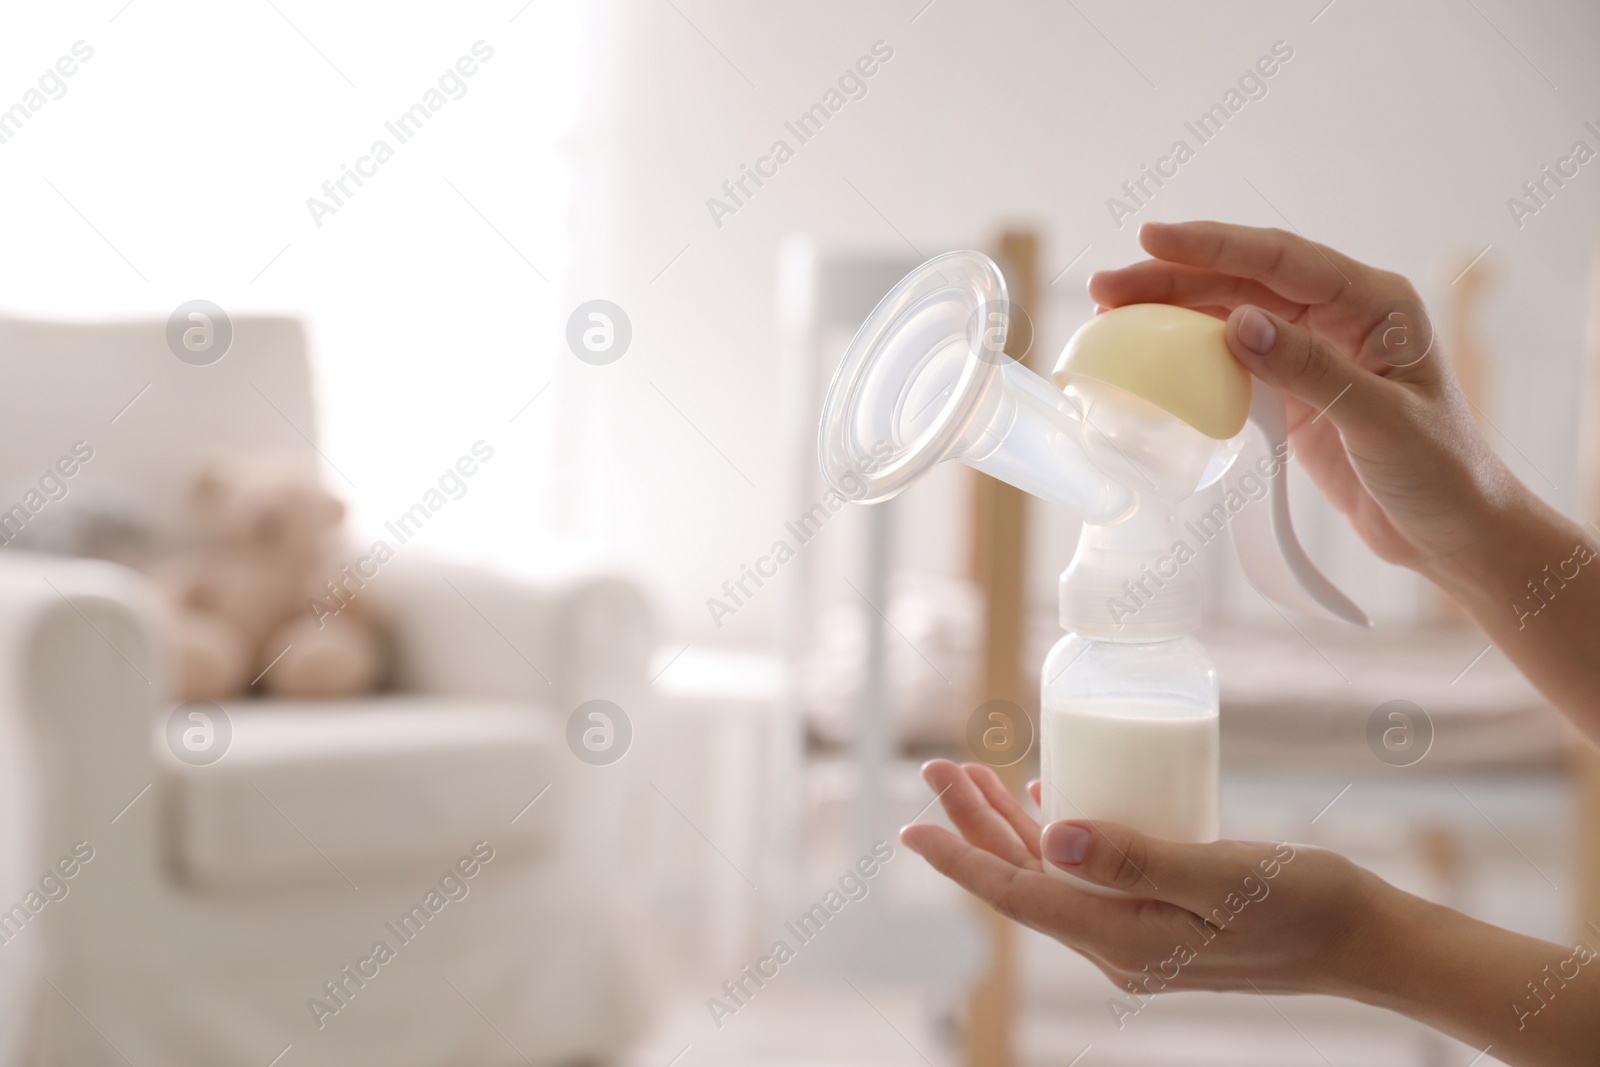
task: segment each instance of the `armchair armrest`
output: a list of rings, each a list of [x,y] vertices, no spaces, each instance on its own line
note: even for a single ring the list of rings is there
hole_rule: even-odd
[[[40,756],[33,791],[43,806],[37,823],[50,846],[102,828],[155,777],[149,740],[152,717],[170,696],[160,630],[161,611],[156,591],[141,575],[115,564],[38,555],[0,553],[0,713],[12,729],[21,728],[26,752]]]
[[[538,582],[433,559],[400,557],[389,564],[373,584],[375,598],[394,642],[396,684],[403,690],[535,701],[565,713],[584,700],[599,697],[619,699],[637,694],[648,682],[647,665],[656,643],[655,623],[639,586],[625,577],[597,572],[577,572]]]
[[[21,907],[9,890],[35,881],[78,842],[87,842],[97,859],[91,878],[78,877],[72,887],[74,917],[84,917],[84,895],[114,891],[136,915],[156,875],[152,862],[137,862],[151,829],[155,800],[144,795],[155,780],[149,741],[151,720],[168,695],[154,590],[138,574],[117,565],[0,550],[0,774],[10,815],[0,827],[0,871],[5,877],[5,950],[0,955],[0,1057],[36,1041],[36,1026],[50,1002],[38,1000],[42,973],[72,989],[68,961],[82,959],[100,930],[75,922],[33,931],[32,906]],[[111,879],[102,878],[110,867],[121,867]]]

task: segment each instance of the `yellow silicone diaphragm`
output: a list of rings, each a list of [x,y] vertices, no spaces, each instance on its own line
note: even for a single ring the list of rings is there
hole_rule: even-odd
[[[1084,376],[1106,382],[1151,402],[1213,439],[1225,441],[1241,432],[1251,406],[1251,377],[1226,346],[1224,322],[1199,311],[1163,304],[1136,304],[1113,309],[1094,317],[1072,335],[1051,377],[1057,387],[1065,388],[1069,377]]]

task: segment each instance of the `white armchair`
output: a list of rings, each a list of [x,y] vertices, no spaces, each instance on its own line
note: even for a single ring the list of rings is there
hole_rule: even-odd
[[[225,757],[204,767],[179,761],[165,741],[173,708],[153,588],[134,572],[108,563],[24,554],[0,546],[0,780],[0,1003],[0,1064],[339,1065],[544,1064],[603,1058],[629,1035],[635,1005],[611,897],[621,787],[611,768],[584,765],[567,750],[565,718],[585,698],[641,708],[652,632],[640,591],[622,579],[587,574],[534,584],[400,554],[369,584],[394,637],[396,689],[375,699],[318,704],[247,701],[224,706],[232,736]],[[0,321],[0,488],[30,482],[79,440],[95,452],[70,481],[70,492],[111,487],[175,525],[190,469],[210,447],[277,449],[315,463],[314,422],[304,337],[291,319],[237,319],[232,350],[217,364],[191,367],[167,351],[163,322],[59,324]],[[84,841],[93,859],[55,866]]]

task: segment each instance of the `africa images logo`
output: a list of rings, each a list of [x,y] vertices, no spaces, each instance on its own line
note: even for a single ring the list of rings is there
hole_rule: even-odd
[[[203,700],[187,701],[175,708],[168,718],[164,731],[168,748],[177,759],[192,766],[207,766],[220,760],[226,753],[231,743],[231,722],[227,714],[219,705]]]

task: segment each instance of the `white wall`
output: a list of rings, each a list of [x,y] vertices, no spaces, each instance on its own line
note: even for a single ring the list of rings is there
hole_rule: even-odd
[[[777,244],[786,233],[807,232],[825,241],[925,254],[984,243],[1008,220],[1043,227],[1047,278],[1091,246],[1052,288],[1042,342],[1054,350],[1089,310],[1081,289],[1088,272],[1138,257],[1133,225],[1114,227],[1105,202],[1280,39],[1294,48],[1293,60],[1132,221],[1205,217],[1297,229],[1364,260],[1409,274],[1433,301],[1448,286],[1456,262],[1484,248],[1500,277],[1485,325],[1497,356],[1489,417],[1504,436],[1496,444],[1520,474],[1562,507],[1574,501],[1576,386],[1591,251],[1600,222],[1600,162],[1589,166],[1519,232],[1505,204],[1523,182],[1581,138],[1600,148],[1584,119],[1600,120],[1600,80],[1592,60],[1600,12],[1576,2],[1379,3],[1368,0],[1282,4],[937,3],[749,5],[725,0],[611,0],[597,24],[605,94],[591,113],[577,188],[598,197],[574,219],[571,301],[602,293],[630,310],[636,351],[611,368],[568,367],[561,382],[575,400],[565,417],[590,430],[568,457],[600,473],[573,520],[651,566],[687,640],[714,636],[703,601],[763,549],[784,516],[773,286]],[[782,124],[804,110],[879,39],[893,47],[893,60],[733,216],[714,223],[705,201],[786,133]],[[1377,616],[1402,619],[1414,613],[1418,588],[1375,562],[1309,495],[1296,497],[1311,552]],[[942,504],[901,525],[906,541],[939,530],[945,566],[960,568],[960,537],[942,536],[963,518]],[[759,597],[715,637],[740,643],[769,639],[774,597]],[[1053,536],[1034,566],[1043,584],[1062,564],[1072,525],[1054,516],[1040,522]]]

